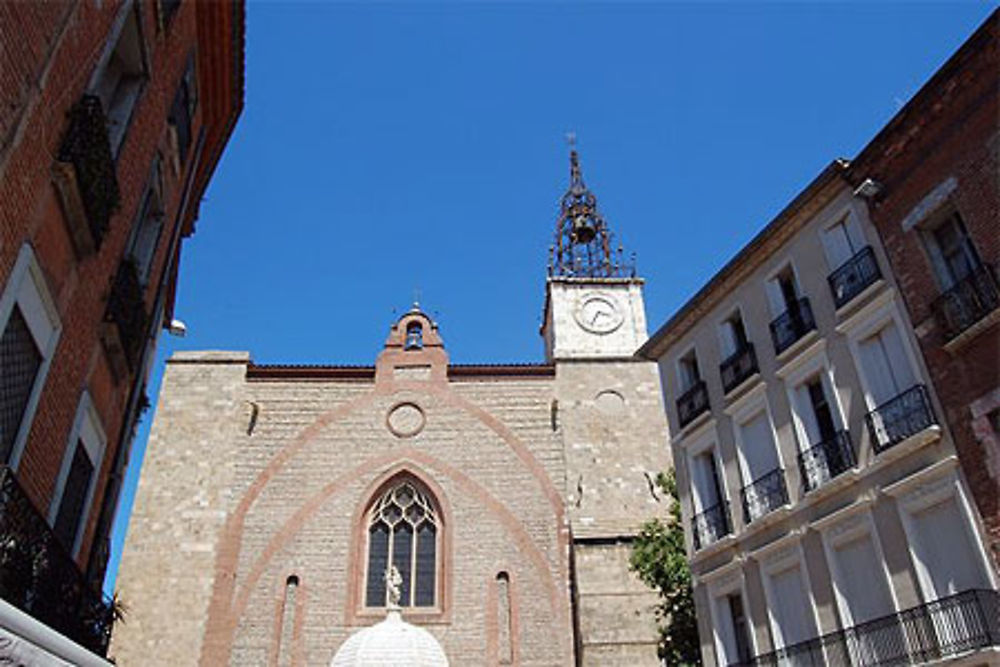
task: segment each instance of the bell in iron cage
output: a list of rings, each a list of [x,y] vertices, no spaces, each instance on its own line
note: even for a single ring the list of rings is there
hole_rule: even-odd
[[[572,240],[576,243],[584,244],[592,241],[597,234],[592,221],[589,216],[581,214],[573,218],[572,233]]]

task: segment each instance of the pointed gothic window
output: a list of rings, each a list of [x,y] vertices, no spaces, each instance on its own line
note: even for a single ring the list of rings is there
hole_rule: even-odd
[[[386,572],[390,565],[395,566],[402,579],[400,590],[400,607],[433,607],[436,603],[437,561],[439,524],[438,515],[428,493],[410,479],[405,479],[393,485],[374,503],[368,517],[368,550],[366,580],[366,607],[384,607],[386,603]]]

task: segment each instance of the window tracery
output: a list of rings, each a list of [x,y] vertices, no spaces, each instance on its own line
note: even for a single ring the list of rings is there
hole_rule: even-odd
[[[368,517],[368,548],[366,582],[366,607],[386,607],[386,587],[385,574],[390,565],[395,566],[401,577],[399,606],[404,607],[432,607],[436,604],[438,537],[440,526],[437,512],[428,494],[408,478],[391,486],[373,505]]]

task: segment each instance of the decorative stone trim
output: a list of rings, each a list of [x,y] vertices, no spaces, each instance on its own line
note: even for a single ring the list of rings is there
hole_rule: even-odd
[[[957,187],[957,180],[953,175],[938,185],[911,210],[901,222],[901,226],[904,232],[909,231],[917,226],[943,204],[946,200]]]
[[[414,402],[401,402],[393,406],[388,412],[386,418],[386,425],[389,431],[398,438],[407,438],[415,436],[422,431],[426,423],[426,416],[422,408]]]

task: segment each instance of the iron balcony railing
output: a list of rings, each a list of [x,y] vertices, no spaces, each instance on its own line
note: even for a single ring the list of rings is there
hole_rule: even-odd
[[[783,469],[779,467],[744,486],[741,490],[741,497],[744,521],[747,525],[756,520],[788,503],[788,496]]]
[[[731,663],[731,667],[821,666],[830,667],[899,667],[934,662],[1000,645],[1000,593],[994,590],[972,589],[911,608],[754,657],[750,662]]]
[[[781,353],[816,327],[815,322],[808,298],[803,297],[791,304],[788,310],[770,323],[771,332],[776,354]]]
[[[696,515],[692,519],[692,534],[695,551],[712,544],[732,532],[729,508],[729,504],[726,500],[720,502]]]
[[[119,205],[120,195],[115,163],[112,153],[107,128],[107,122],[100,99],[93,95],[84,95],[69,111],[69,124],[58,153],[58,161],[73,164],[78,188],[95,249],[99,249],[110,223],[111,217]]]
[[[816,489],[855,465],[856,460],[849,433],[846,429],[838,432],[831,437],[799,453],[798,462],[804,488],[807,492]]]
[[[676,402],[679,423],[680,427],[684,427],[702,413],[707,411],[710,407],[707,387],[704,380],[698,380],[679,397]]]
[[[20,486],[11,467],[1,466],[0,471],[0,597],[56,631],[102,657],[106,654],[114,617],[113,605],[96,590],[90,588],[70,555]]]
[[[130,370],[135,371],[142,351],[147,321],[143,289],[136,266],[132,260],[126,259],[121,262],[113,283],[105,314],[105,321],[112,323],[116,326],[122,349]]]
[[[880,405],[866,415],[866,419],[871,437],[874,450],[879,453],[888,449],[909,437],[937,423],[927,388],[923,385],[915,385],[892,399]]]
[[[727,393],[758,371],[758,364],[753,344],[748,342],[731,355],[720,364],[720,373],[724,390]]]
[[[983,264],[973,270],[965,277],[936,299],[932,305],[933,309],[947,341],[953,339],[994,310],[1000,305],[1000,293],[993,267],[989,265]]]
[[[871,246],[866,246],[828,276],[828,280],[836,308],[839,308],[852,300],[866,288],[882,277],[880,269]]]

